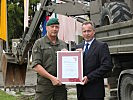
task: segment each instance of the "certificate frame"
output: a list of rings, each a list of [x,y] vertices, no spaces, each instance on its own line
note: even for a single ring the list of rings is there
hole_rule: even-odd
[[[82,84],[82,82],[81,82],[83,78],[83,53],[79,51],[57,51],[57,77],[62,83],[63,84]],[[74,68],[71,67],[74,65]],[[64,66],[64,62],[65,60],[65,64]],[[76,75],[74,74],[72,73],[76,73]],[[70,64],[73,63],[72,65]],[[75,71],[74,69],[75,67]],[[68,74],[68,78],[67,76]]]

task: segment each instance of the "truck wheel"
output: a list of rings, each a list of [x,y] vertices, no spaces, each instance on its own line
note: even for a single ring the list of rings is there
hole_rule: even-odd
[[[104,4],[106,5],[102,8],[101,15],[100,24],[101,26],[108,25],[114,23],[125,21],[132,19],[132,13],[130,11],[129,6],[128,8],[127,4],[120,2],[110,2],[112,3]]]
[[[126,75],[123,77],[122,78],[120,85],[120,100],[133,100],[133,76],[130,75]]]

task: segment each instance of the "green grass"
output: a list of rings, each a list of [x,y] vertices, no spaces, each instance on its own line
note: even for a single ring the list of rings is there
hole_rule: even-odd
[[[15,94],[19,95],[17,97],[10,95],[5,92],[1,90],[0,91],[0,100],[34,100],[34,96],[27,96],[21,95],[22,94],[18,92]]]
[[[17,98],[13,96],[8,94],[5,92],[1,90],[0,91],[0,100],[17,100]]]

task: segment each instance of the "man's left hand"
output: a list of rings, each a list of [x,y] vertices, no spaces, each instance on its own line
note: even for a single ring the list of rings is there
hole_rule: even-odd
[[[88,80],[87,76],[84,76],[82,82],[84,83],[82,84],[87,84],[89,80]]]

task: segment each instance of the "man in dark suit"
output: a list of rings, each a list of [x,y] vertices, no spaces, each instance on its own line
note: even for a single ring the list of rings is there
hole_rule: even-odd
[[[77,84],[77,96],[78,100],[104,100],[105,93],[104,82],[104,76],[107,72],[111,70],[113,66],[111,59],[110,53],[109,52],[108,45],[105,43],[99,41],[94,38],[95,32],[95,28],[93,22],[84,22],[82,25],[82,34],[84,39],[82,43],[76,46],[76,49],[79,50],[83,49],[81,50],[84,52],[83,57],[83,79],[82,81],[84,85]]]

